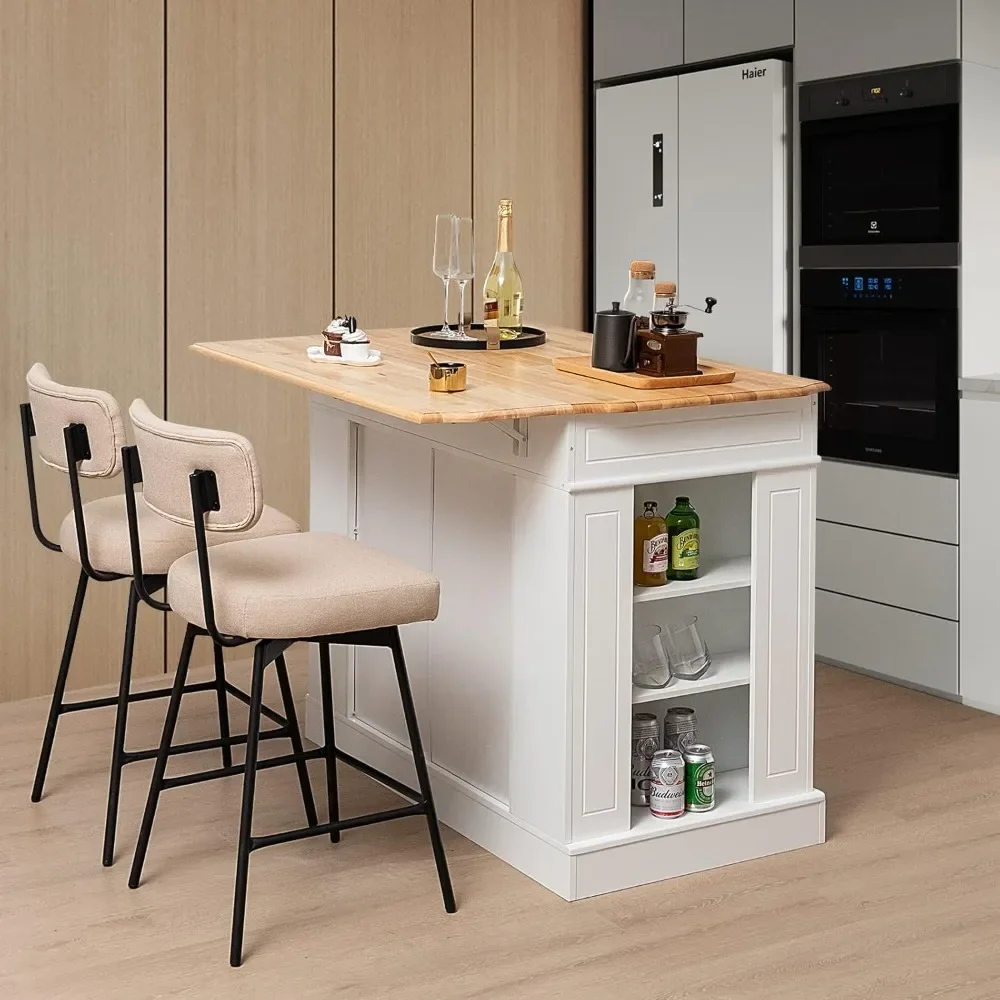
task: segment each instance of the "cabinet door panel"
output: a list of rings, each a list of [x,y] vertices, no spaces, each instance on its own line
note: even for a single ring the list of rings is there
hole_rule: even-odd
[[[594,79],[600,80],[674,66],[682,63],[684,56],[683,24],[684,14],[684,0],[593,0],[593,57]]]
[[[786,172],[787,160],[785,62],[770,60],[685,75],[679,78],[679,250],[678,291],[680,302],[702,307],[707,296],[718,298],[718,310],[710,316],[692,312],[689,327],[704,332],[699,354],[768,370],[787,371],[787,271]]]
[[[795,44],[796,78],[800,82],[959,58],[959,0],[888,0],[878,3],[862,0],[795,0]]]
[[[595,300],[598,308],[608,308],[612,300],[621,300],[627,290],[629,261],[633,259],[652,259],[656,264],[658,278],[673,280],[677,270],[677,78],[666,78],[598,90],[597,96],[595,185],[596,193],[595,234]],[[654,179],[654,154],[660,161],[662,180]],[[654,201],[654,181],[661,196]],[[662,148],[654,151],[654,141],[662,142]]]
[[[690,63],[792,46],[794,41],[794,0],[684,0],[684,61]]]

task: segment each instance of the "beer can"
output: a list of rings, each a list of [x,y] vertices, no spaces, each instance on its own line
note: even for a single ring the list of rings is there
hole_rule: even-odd
[[[632,753],[631,758],[631,805],[648,805],[649,801],[648,793],[651,774],[650,768],[653,756],[659,748],[659,728],[656,715],[649,713],[637,713],[633,716],[631,736]]]
[[[697,718],[694,708],[679,706],[672,706],[665,712],[663,727],[663,748],[678,750],[683,754],[688,747],[699,742],[697,731]]]
[[[685,760],[680,752],[670,749],[656,751],[651,762],[651,781],[649,791],[649,804],[651,813],[658,818],[676,818],[683,815],[685,808]]]
[[[714,756],[709,746],[702,744],[693,744],[684,751],[685,771],[685,798],[686,810],[694,812],[710,811],[715,805],[715,767]]]

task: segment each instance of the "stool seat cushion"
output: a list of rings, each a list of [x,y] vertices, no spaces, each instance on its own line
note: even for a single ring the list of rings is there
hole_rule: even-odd
[[[212,548],[209,559],[216,624],[221,632],[246,638],[304,638],[427,621],[437,618],[440,588],[437,579],[393,557],[336,534],[310,532],[292,535],[226,542]],[[174,562],[167,577],[171,608],[189,622],[205,628],[205,621],[197,555],[194,551]]]
[[[124,493],[94,500],[84,504],[84,516],[90,563],[96,571],[132,576],[132,565],[128,525]],[[165,575],[174,561],[195,548],[194,528],[167,519],[148,507],[141,495],[136,494],[136,504],[143,572],[148,575]],[[209,545],[227,542],[235,537],[248,538],[299,532],[298,523],[276,509],[265,506],[261,517],[253,527],[237,534],[230,532],[208,532]],[[59,535],[59,542],[64,553],[79,562],[79,548],[74,516],[71,510],[62,523]]]

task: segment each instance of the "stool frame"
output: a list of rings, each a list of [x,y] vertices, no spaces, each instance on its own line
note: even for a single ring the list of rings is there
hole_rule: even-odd
[[[141,574],[130,581],[118,695],[67,702],[66,687],[89,581],[108,582],[125,579],[127,575],[96,570],[90,560],[78,465],[92,456],[85,424],[68,424],[63,431],[72,504],[81,568],[50,704],[31,793],[31,802],[41,801],[59,720],[63,714],[115,706],[116,712],[101,863],[108,868],[114,861],[122,772],[126,764],[157,758],[158,748],[130,751],[125,748],[128,707],[133,703],[171,697],[173,687],[131,692],[131,679],[138,606],[140,599],[161,611],[169,608],[151,596],[165,586],[167,576]],[[220,748],[225,765],[232,765],[231,746],[247,743],[250,734],[230,736],[227,695],[250,704],[251,697],[226,679],[222,647],[215,645],[215,680],[185,685],[185,693],[216,691],[221,738],[191,742],[172,747],[171,756]],[[61,552],[61,546],[44,535],[39,512],[32,440],[36,433],[30,403],[19,405],[31,520],[35,537],[48,551]],[[263,739],[285,736],[301,741],[291,697],[285,700],[285,717],[262,705],[259,712],[280,727],[260,734]],[[135,566],[138,537],[132,553]],[[131,494],[133,518],[136,499]],[[126,489],[126,507],[131,502]]]
[[[416,815],[425,815],[445,911],[453,914],[457,908],[440,831],[398,626],[334,634],[281,639],[234,636],[221,633],[216,624],[205,522],[207,513],[221,509],[216,476],[211,470],[197,470],[190,475],[190,488],[206,628],[189,624],[171,696],[129,878],[130,889],[139,886],[159,797],[163,789],[223,777],[242,771],[244,777],[230,944],[230,966],[242,965],[250,853],[260,848],[326,834],[335,844],[345,830]],[[219,647],[232,647],[255,643],[246,757],[242,768],[235,766],[175,777],[166,777],[167,762],[172,752],[174,731],[185,685],[191,643],[196,634],[208,634]],[[419,788],[415,790],[336,747],[335,736],[329,644],[387,647],[392,655]],[[272,759],[258,760],[263,688],[266,669],[274,662],[281,686],[287,684],[283,652],[297,642],[315,643],[319,648],[324,746]],[[291,763],[304,770],[306,760],[324,759],[329,813],[328,823],[309,822],[309,826],[261,836],[251,834],[257,771]],[[341,820],[336,767],[338,759],[411,801],[410,805]],[[127,479],[136,475],[137,451],[133,446],[125,460]]]

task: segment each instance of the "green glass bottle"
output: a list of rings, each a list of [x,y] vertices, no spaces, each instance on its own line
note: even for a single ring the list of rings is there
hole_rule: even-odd
[[[675,505],[666,517],[666,521],[670,544],[669,566],[667,575],[669,580],[692,580],[698,577],[700,562],[700,518],[687,496],[678,496],[675,500]]]

